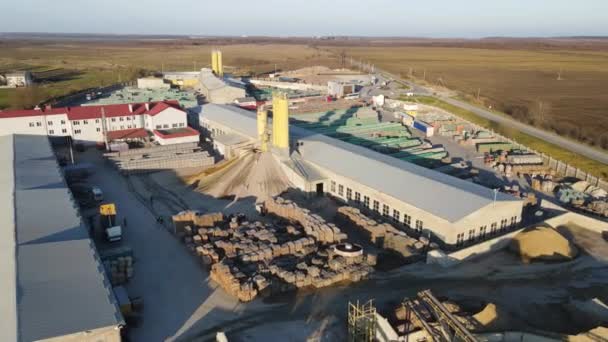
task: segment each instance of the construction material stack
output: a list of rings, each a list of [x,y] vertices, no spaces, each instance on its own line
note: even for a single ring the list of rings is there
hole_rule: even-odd
[[[241,217],[233,217],[229,220],[220,220],[221,214],[200,215],[192,212],[183,212],[173,217],[176,234],[203,264],[211,267],[211,279],[217,283],[228,293],[245,302],[252,300],[262,293],[268,294],[306,287],[318,288],[341,282],[354,282],[367,278],[372,271],[375,264],[375,257],[359,253],[350,257],[339,256],[333,247],[336,238],[345,239],[346,235],[332,229],[322,219],[306,220],[303,215],[294,214],[298,209],[275,206],[272,212],[276,214],[281,211],[289,215],[289,210],[293,211],[289,217],[282,217],[282,223],[265,224],[261,222],[250,222]],[[307,230],[297,222],[290,224],[285,222],[294,220],[295,216],[308,224],[323,227],[316,229],[311,228]],[[323,232],[315,237],[309,235],[306,231]]]
[[[380,223],[363,214],[358,208],[348,206],[344,206],[337,209],[338,218],[340,221],[353,226],[365,233],[372,243],[376,244],[378,247],[393,251],[401,255],[402,257],[407,258],[418,256],[422,254],[428,242],[423,242],[409,236],[387,223]]]

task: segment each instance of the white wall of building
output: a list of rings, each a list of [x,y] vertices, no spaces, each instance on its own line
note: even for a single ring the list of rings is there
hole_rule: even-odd
[[[164,139],[156,135],[154,135],[154,140],[160,144],[161,145],[170,145],[174,144],[191,143],[198,143],[199,141],[199,137],[198,135],[192,136],[180,137],[168,139]]]
[[[187,116],[186,112],[173,108],[168,108],[155,115],[148,118],[149,123],[152,127],[149,129],[167,129],[185,127],[187,126]]]

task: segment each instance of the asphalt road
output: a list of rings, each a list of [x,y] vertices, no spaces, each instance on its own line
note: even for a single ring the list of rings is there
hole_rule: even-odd
[[[608,153],[565,138],[550,132],[539,129],[470,104],[441,94],[435,94],[430,90],[424,87],[415,84],[409,81],[402,80],[389,73],[383,72],[383,75],[390,77],[400,82],[411,86],[413,92],[417,95],[433,96],[453,105],[470,111],[482,117],[515,129],[563,148],[599,162],[608,164]]]

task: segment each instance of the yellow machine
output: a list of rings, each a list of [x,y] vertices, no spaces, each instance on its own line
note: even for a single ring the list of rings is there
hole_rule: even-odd
[[[279,92],[273,93],[273,117],[272,142],[274,147],[287,150],[289,149],[289,106],[287,94]]]
[[[104,230],[105,235],[106,239],[110,242],[114,242],[122,240],[122,227],[116,223],[116,207],[114,203],[109,203],[100,205],[99,209],[101,225]]]

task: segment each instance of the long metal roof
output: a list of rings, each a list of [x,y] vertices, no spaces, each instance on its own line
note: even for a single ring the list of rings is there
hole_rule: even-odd
[[[16,286],[16,308],[12,309],[4,305],[0,306],[3,316],[12,315],[17,317],[17,341],[31,341],[61,336],[90,330],[117,326],[124,323],[92,241],[82,223],[71,194],[67,187],[47,138],[43,136],[16,135],[0,137],[2,160],[13,159],[11,163],[3,163],[7,174],[14,172],[14,180],[0,183],[0,193],[14,193],[14,199],[2,207],[14,213],[14,221],[6,229],[16,232],[15,248],[16,268],[15,276],[11,280]],[[2,293],[8,284],[2,281]]]
[[[351,144],[292,125],[290,129],[290,139],[297,139],[300,144],[298,151],[305,161],[379,191],[450,222],[455,222],[494,202],[494,191],[485,187],[382,154],[363,147]],[[204,105],[200,114],[202,117],[230,128],[243,135],[255,140],[257,132],[256,114],[233,106],[208,104]],[[521,201],[515,197],[499,192],[496,196],[496,202],[513,201]]]

